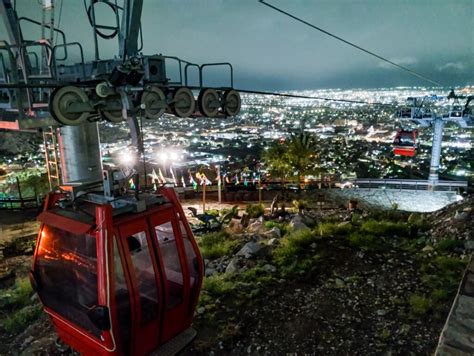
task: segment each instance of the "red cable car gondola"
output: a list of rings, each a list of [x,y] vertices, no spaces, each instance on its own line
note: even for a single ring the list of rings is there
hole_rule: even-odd
[[[395,155],[414,157],[416,150],[416,140],[417,130],[412,130],[398,129],[398,130],[393,143],[393,151]]]
[[[81,353],[87,355],[143,355],[155,352],[162,354],[174,354],[194,340],[195,332],[190,327],[202,283],[203,267],[202,259],[190,228],[175,192],[170,188],[160,188],[160,201],[137,213],[119,214],[120,209],[109,204],[100,204],[82,201],[74,204],[76,208],[59,207],[64,194],[52,194],[48,196],[44,210],[38,218],[42,222],[30,276],[46,312],[50,317],[62,341]]]

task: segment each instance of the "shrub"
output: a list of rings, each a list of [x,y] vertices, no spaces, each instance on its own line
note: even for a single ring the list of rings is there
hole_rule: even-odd
[[[274,259],[278,265],[286,265],[296,260],[299,254],[306,250],[308,246],[312,243],[317,240],[316,234],[312,231],[308,229],[303,229],[294,232],[282,239],[280,245],[274,250],[273,255]]]
[[[263,215],[264,215],[264,206],[261,204],[248,204],[246,207],[246,212],[250,218],[257,218]]]
[[[431,308],[432,304],[431,305],[431,300],[423,295],[416,294],[412,294],[410,297],[409,302],[411,309],[412,313],[419,316],[426,314]]]
[[[229,293],[233,291],[235,287],[235,284],[227,279],[225,275],[221,274],[219,275],[218,274],[205,278],[203,282],[203,290],[213,295],[224,295]]]
[[[230,239],[230,235],[224,231],[214,232],[202,235],[197,240],[201,253],[204,258],[212,258],[210,259],[221,257],[225,255],[228,255],[234,252],[239,243],[237,240]]]
[[[12,334],[16,334],[25,329],[27,325],[38,318],[42,314],[42,309],[40,305],[30,305],[32,306],[27,306],[14,313],[6,318],[3,322],[3,327],[7,332]]]

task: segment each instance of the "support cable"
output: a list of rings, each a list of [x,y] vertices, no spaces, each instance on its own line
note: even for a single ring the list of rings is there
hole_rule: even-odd
[[[295,20],[308,26],[327,35],[336,39],[361,51],[365,53],[375,57],[400,69],[409,73],[417,77],[437,86],[443,86],[442,84],[423,75],[413,70],[401,65],[396,63],[373,52],[363,48],[360,46],[344,39],[330,32],[308,22],[273,5],[268,3],[263,0],[259,0],[260,3]]]
[[[253,90],[241,89],[235,89],[237,92],[261,95],[277,96],[282,97],[294,98],[314,100],[328,101],[337,102],[342,102],[356,104],[374,105],[379,106],[394,106],[395,104],[376,102],[371,102],[355,100],[346,99],[330,98],[314,96],[302,95],[292,94],[286,93],[270,92]]]

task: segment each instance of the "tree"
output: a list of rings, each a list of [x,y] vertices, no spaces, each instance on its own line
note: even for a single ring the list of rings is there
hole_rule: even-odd
[[[270,147],[263,155],[263,159],[272,175],[282,178],[286,181],[294,181],[301,185],[307,175],[314,175],[321,174],[322,170],[320,166],[319,155],[318,151],[319,147],[319,143],[315,136],[302,132],[293,134],[283,142],[275,142]]]

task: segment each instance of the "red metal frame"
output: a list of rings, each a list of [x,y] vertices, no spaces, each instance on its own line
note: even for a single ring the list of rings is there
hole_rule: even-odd
[[[54,209],[62,194],[49,194],[46,200],[44,212],[40,214],[39,219],[42,223],[34,256],[32,271],[34,271],[44,226],[48,225],[77,234],[92,233],[96,236],[97,264],[98,304],[108,308],[111,325],[110,330],[102,331],[100,339],[63,317],[53,310],[45,306],[44,311],[48,313],[61,339],[73,348],[83,354],[112,355],[130,354],[143,355],[151,352],[190,326],[202,283],[204,267],[200,253],[175,192],[172,188],[161,188],[159,192],[171,202],[159,206],[151,207],[143,213],[129,214],[113,218],[111,205],[96,205],[96,217],[95,226],[57,214]],[[132,234],[141,231],[146,231],[158,294],[158,310],[157,317],[144,325],[140,324],[140,302],[136,277],[134,273],[126,238]],[[164,267],[154,226],[171,221],[181,266],[183,282],[182,303],[170,309],[166,309],[168,290]],[[131,315],[131,350],[123,350],[121,346],[115,293],[114,238],[117,239],[118,250],[124,271],[124,275],[129,291]],[[197,293],[191,293],[190,277],[183,238],[179,224],[182,221],[197,259],[199,277],[196,286]]]

